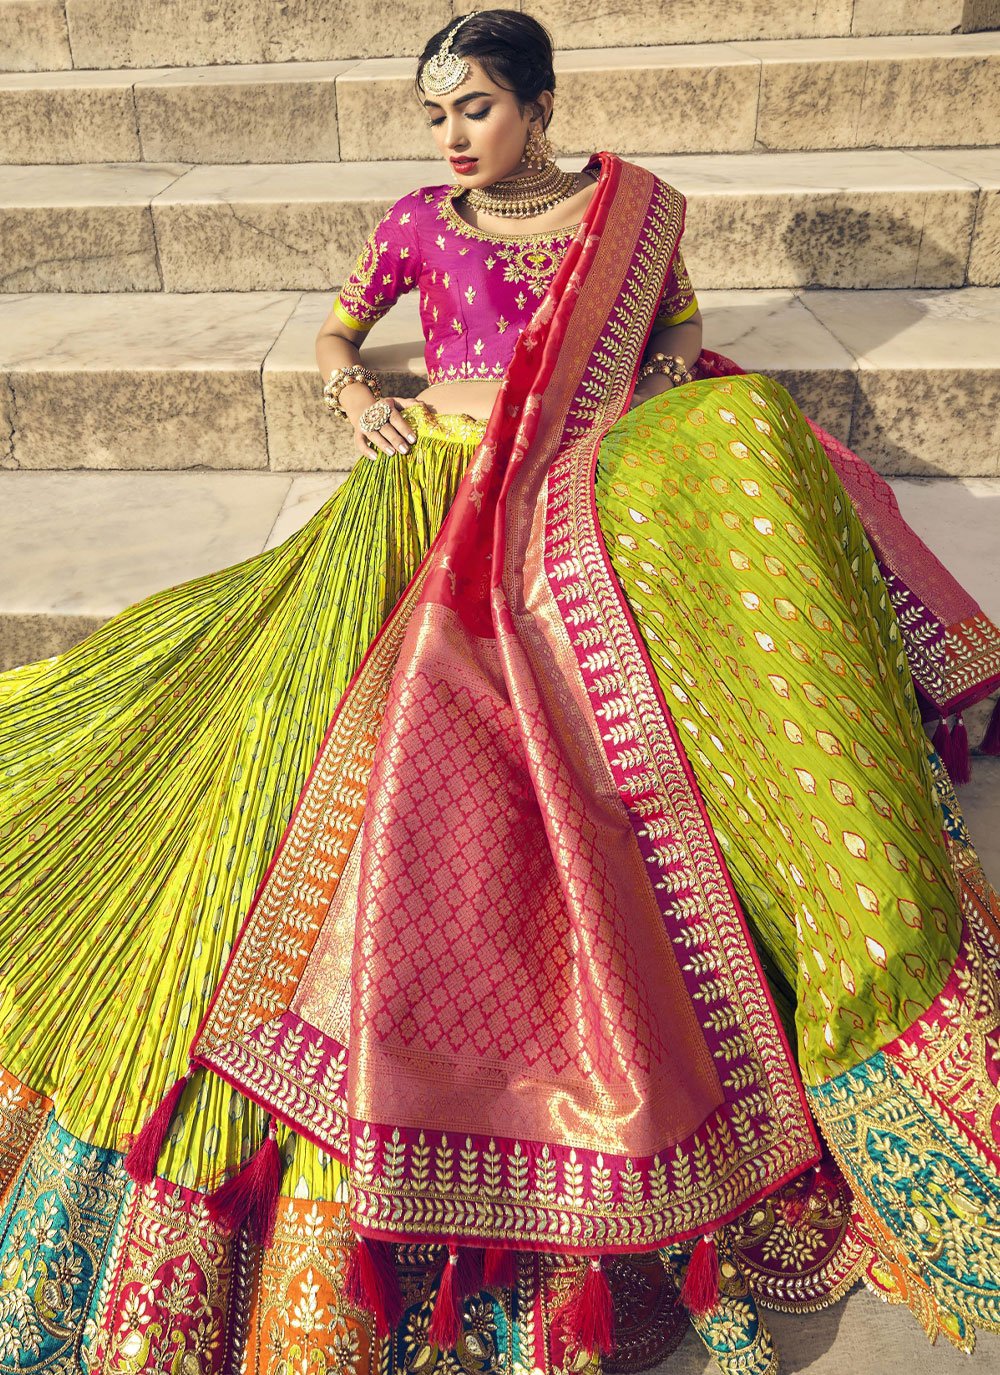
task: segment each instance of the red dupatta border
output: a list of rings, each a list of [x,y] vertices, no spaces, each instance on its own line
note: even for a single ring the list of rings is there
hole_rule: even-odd
[[[599,442],[627,407],[657,301],[683,229],[683,197],[642,169],[601,153],[599,189],[548,293],[520,340],[487,429],[438,538],[344,694],[278,851],[266,873],[192,1048],[192,1062],[212,1070],[349,1166],[352,1221],[360,1234],[396,1241],[461,1241],[568,1252],[650,1250],[733,1218],[819,1157],[815,1129],[751,939],[656,678],[607,557],[597,522],[593,480]],[[592,754],[577,779],[596,789],[590,803],[617,819],[606,835],[638,856],[636,897],[657,912],[662,970],[675,978],[671,1016],[684,1046],[685,1015],[697,1033],[682,1071],[692,1084],[686,1127],[647,1151],[590,1147],[575,1129],[533,1135],[469,1130],[467,1117],[442,1125],[433,1098],[415,1126],[392,1120],[394,1101],[378,1073],[379,941],[406,905],[377,909],[390,880],[372,878],[419,808],[402,807],[392,793],[394,733],[408,729],[402,690],[417,677],[425,641],[448,657],[442,623],[459,646],[457,658],[501,666],[510,696],[494,704],[516,722],[529,762],[501,760],[497,778],[522,800],[529,775],[551,844],[566,818],[556,797],[538,793],[539,757],[554,741],[572,765],[582,722]],[[572,909],[579,855],[557,872]],[[365,833],[368,788],[376,787],[377,845]],[[611,1007],[609,1033],[630,1007]],[[552,1092],[571,1100],[573,1080]],[[322,1028],[301,1013],[316,1007]],[[639,907],[627,913],[638,934]]]

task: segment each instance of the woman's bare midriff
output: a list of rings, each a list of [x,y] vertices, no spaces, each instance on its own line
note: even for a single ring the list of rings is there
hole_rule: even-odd
[[[461,380],[431,385],[424,389],[415,399],[423,402],[432,410],[440,414],[464,414],[482,420],[488,420],[501,385],[500,381],[474,380]]]

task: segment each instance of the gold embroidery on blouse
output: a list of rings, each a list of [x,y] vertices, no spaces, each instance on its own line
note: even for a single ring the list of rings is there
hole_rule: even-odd
[[[681,323],[692,316],[697,309],[697,300],[679,247],[674,258],[672,277],[673,289],[664,295],[658,306],[655,322],[661,326]]]
[[[449,188],[438,207],[438,218],[443,219],[454,231],[462,236],[500,245],[507,244],[520,244],[525,245],[550,242],[558,239],[572,240],[580,226],[579,223],[557,229],[538,230],[531,234],[510,234],[473,227],[464,220],[458,212],[453,202],[463,188]]]
[[[539,298],[544,295],[560,264],[565,248],[560,252],[538,244],[530,243],[523,246],[507,246],[498,250],[498,256],[504,263],[503,280],[515,284],[527,284],[532,293]]]
[[[352,276],[341,288],[338,299],[344,310],[357,322],[374,323],[372,316],[377,314],[377,305],[366,300],[366,294],[378,269],[381,255],[388,249],[388,241],[380,242],[377,236],[380,226],[376,226],[369,235],[361,249]],[[391,281],[391,276],[383,277],[383,281]]]

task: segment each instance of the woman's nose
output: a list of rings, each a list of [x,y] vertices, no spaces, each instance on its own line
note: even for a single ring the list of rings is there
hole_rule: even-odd
[[[448,128],[447,143],[449,150],[458,151],[468,145],[468,140],[460,124],[457,122]]]

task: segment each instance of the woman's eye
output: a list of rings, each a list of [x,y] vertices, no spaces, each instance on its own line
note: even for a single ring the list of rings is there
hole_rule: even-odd
[[[481,111],[471,112],[467,112],[469,118],[476,120],[482,120],[489,114],[492,107],[487,107]],[[433,118],[427,120],[429,127],[435,127],[444,123],[444,116]]]

